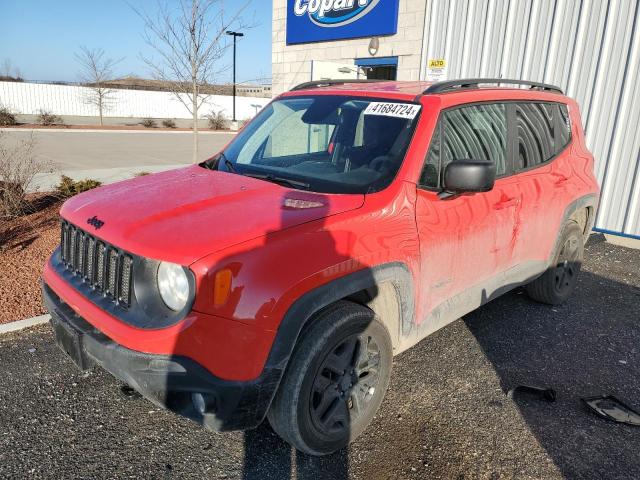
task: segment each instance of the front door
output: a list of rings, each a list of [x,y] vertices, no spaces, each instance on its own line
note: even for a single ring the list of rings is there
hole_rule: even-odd
[[[416,201],[416,217],[421,249],[421,287],[418,318],[436,323],[455,319],[455,312],[466,312],[483,303],[492,292],[491,288],[483,289],[483,285],[511,266],[517,215],[520,207],[520,193],[514,178],[508,176],[506,104],[488,103],[451,108],[442,112],[433,136],[421,178]],[[441,190],[443,173],[446,164],[463,159],[490,160],[496,164],[497,177],[494,188],[488,192],[460,195],[446,199],[438,198],[437,191]],[[435,329],[443,325],[435,325]]]

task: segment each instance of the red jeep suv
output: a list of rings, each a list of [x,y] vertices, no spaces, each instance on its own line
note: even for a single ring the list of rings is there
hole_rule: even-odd
[[[593,225],[599,192],[576,103],[554,86],[517,80],[473,79],[432,83],[333,81],[305,83],[275,98],[220,153],[200,164],[101,187],[69,199],[61,209],[61,242],[44,269],[42,289],[57,342],[82,370],[97,364],[156,404],[217,430],[249,429],[268,419],[275,431],[297,449],[317,456],[338,450],[361,433],[379,408],[389,382],[393,357],[433,332],[517,286],[525,286],[530,298],[550,304],[563,303],[574,289],[586,239]]]

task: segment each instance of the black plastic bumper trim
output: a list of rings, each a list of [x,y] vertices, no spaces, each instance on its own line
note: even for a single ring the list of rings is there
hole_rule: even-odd
[[[42,292],[45,305],[51,315],[51,322],[57,343],[79,368],[85,370],[97,365],[132,387],[153,403],[197,422],[210,429],[220,431],[249,429],[257,426],[263,421],[282,373],[280,369],[266,367],[256,380],[245,382],[223,380],[215,376],[195,361],[182,356],[148,354],[129,349],[113,341],[78,315],[55,294],[46,284],[42,282]],[[195,407],[192,398],[192,394],[201,394],[205,408],[202,412]]]

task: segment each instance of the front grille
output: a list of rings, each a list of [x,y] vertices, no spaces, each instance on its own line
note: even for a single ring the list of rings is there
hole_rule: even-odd
[[[66,269],[96,291],[111,299],[113,303],[127,309],[131,303],[131,281],[133,274],[133,260],[132,256],[121,250],[96,238],[66,221],[62,221],[61,228],[61,242],[60,249],[62,260]]]

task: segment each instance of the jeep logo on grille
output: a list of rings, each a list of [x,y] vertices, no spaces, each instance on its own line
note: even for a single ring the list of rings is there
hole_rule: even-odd
[[[94,216],[88,219],[87,218],[87,223],[90,225],[94,226],[96,230],[100,229],[104,224],[104,221],[99,220],[97,217],[98,216]]]

